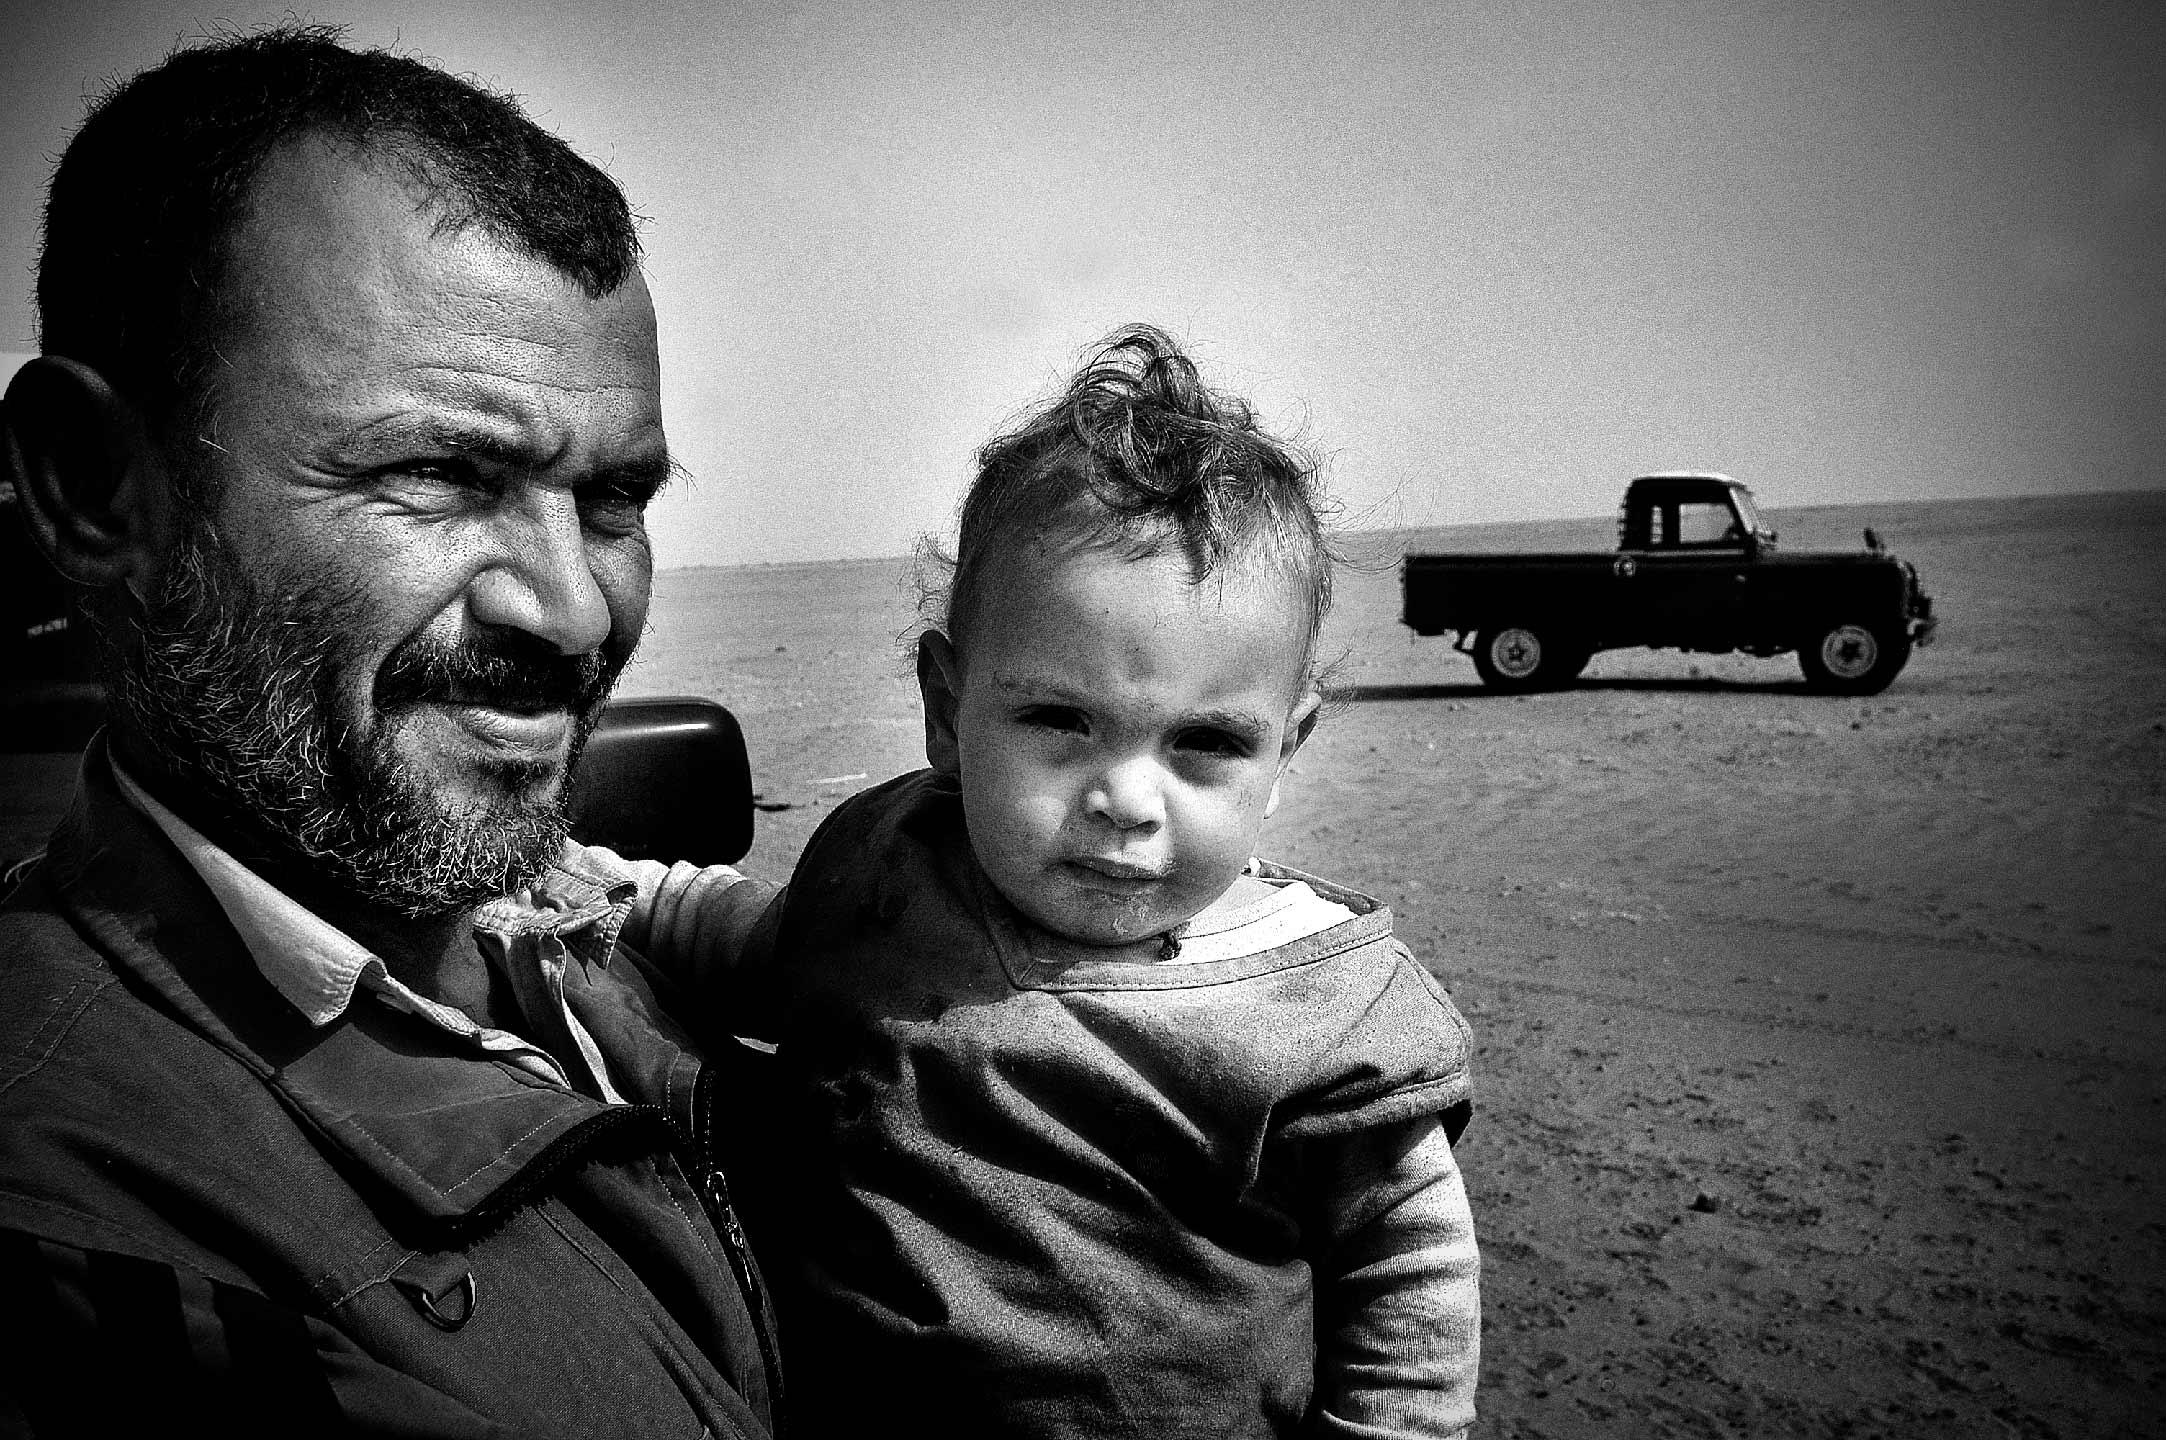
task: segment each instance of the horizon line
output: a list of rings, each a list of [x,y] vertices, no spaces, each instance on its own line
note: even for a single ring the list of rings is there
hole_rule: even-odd
[[[1762,514],[1772,515],[1889,506],[1932,506],[1986,502],[2052,500],[2069,501],[2166,491],[2166,474],[2146,483],[2078,491],[2047,490],[1833,502],[1797,505],[1761,505]],[[1457,530],[1478,530],[1517,525],[1614,521],[1615,509],[1595,514],[1530,516],[1522,519],[1467,521],[1350,529],[1336,532],[1336,539]],[[850,564],[882,564],[914,561],[914,553],[898,553],[770,560],[709,561],[657,566],[655,574],[714,570],[771,569]]]

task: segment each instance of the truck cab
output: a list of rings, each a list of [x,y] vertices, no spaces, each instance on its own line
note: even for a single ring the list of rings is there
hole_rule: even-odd
[[[1776,536],[1762,527],[1748,487],[1724,475],[1699,472],[1667,472],[1638,478],[1626,488],[1619,524],[1620,543],[1614,568],[1620,594],[1629,604],[1595,627],[1596,648],[1644,644],[1665,644],[1714,651],[1743,647],[1753,607],[1754,563],[1774,547]]]
[[[1732,478],[1711,472],[1667,472],[1636,478],[1626,489],[1620,520],[1619,553],[1728,551],[1753,555],[1775,544],[1776,533],[1762,526],[1749,488]]]

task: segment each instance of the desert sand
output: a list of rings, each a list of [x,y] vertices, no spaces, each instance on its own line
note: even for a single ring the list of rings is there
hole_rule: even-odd
[[[2128,494],[1775,511],[1787,548],[1854,548],[1866,523],[1920,569],[1943,626],[1885,694],[1860,701],[1805,694],[1794,660],[1630,652],[1598,656],[1578,689],[1517,699],[1484,693],[1465,657],[1398,627],[1395,560],[1406,549],[1608,548],[1608,520],[1359,536],[1331,630],[1334,709],[1297,761],[1264,853],[1377,894],[1477,1028],[1478,1110],[1460,1148],[1486,1255],[1482,1434],[1490,1436],[2119,1436],[2166,1430],[2166,491]],[[837,799],[922,761],[918,700],[901,644],[916,599],[904,561],[664,572],[652,632],[626,692],[715,696],[741,716],[764,806],[748,870],[779,878]],[[74,764],[65,757],[0,756],[0,854],[32,848]]]
[[[1775,511],[1786,548],[1854,548],[1865,523],[1920,569],[1943,625],[1886,694],[1858,701],[1805,694],[1793,659],[1607,653],[1570,692],[1506,699],[1482,691],[1466,658],[1396,625],[1396,557],[1405,549],[1608,548],[1609,520],[1360,536],[1332,626],[1335,710],[1298,759],[1264,853],[1385,898],[1406,941],[1451,990],[1479,1037],[1477,1115],[1460,1148],[1486,1255],[1482,1433],[1492,1436],[2107,1436],[2166,1431],[2166,598],[2166,492]],[[632,691],[716,696],[741,715],[764,805],[748,870],[780,877],[835,800],[922,760],[917,698],[898,639],[915,604],[907,564],[886,562],[665,572]]]

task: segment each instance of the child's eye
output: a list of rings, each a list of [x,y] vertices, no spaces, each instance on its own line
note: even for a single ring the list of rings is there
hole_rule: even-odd
[[[1216,728],[1196,728],[1183,731],[1175,737],[1175,747],[1180,750],[1233,759],[1247,758],[1254,751],[1251,743],[1243,737]]]
[[[1053,705],[1028,706],[1016,714],[1017,722],[1030,727],[1086,736],[1089,732],[1088,718],[1082,712],[1072,707]]]

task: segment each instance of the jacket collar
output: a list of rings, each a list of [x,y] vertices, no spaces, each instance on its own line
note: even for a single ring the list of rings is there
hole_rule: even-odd
[[[360,1004],[321,1028],[312,1025],[257,968],[244,940],[209,888],[156,823],[121,796],[100,740],[87,752],[75,800],[49,847],[47,862],[60,903],[116,971],[146,988],[156,1003],[275,1091],[321,1143],[339,1150],[426,1219],[456,1224],[502,1207],[605,1130],[661,1123],[659,1113],[645,1106],[608,1106],[510,1065],[480,1058],[434,1027],[381,1005]],[[595,864],[567,871],[569,911],[555,911],[559,925],[588,914],[610,887]]]

